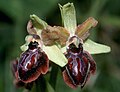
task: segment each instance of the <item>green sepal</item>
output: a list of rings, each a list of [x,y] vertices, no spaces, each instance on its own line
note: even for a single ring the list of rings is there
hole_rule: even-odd
[[[47,55],[49,59],[50,60],[56,64],[62,67],[64,67],[67,63],[68,62],[65,56],[59,48],[55,45],[51,46],[43,46],[43,49]]]
[[[89,39],[83,44],[84,50],[85,50],[89,52],[90,54],[94,54],[107,53],[111,51],[111,48],[108,46],[101,44],[95,42]]]
[[[38,29],[42,29],[41,30],[46,28],[46,27],[48,24],[44,21],[34,14],[29,16],[31,17],[30,18],[32,22],[34,27]]]
[[[76,18],[76,14],[75,9],[73,3],[68,3],[62,6],[59,4],[59,6],[61,13],[63,23],[65,28],[69,31],[72,36],[73,34],[74,36],[77,25]]]
[[[83,42],[83,49],[91,54],[98,54],[103,53],[107,53],[111,51],[111,48],[108,46],[101,44],[95,42],[89,39],[87,41],[86,40],[84,44]],[[64,48],[61,48],[61,50],[64,54],[66,51],[66,47],[62,47]]]

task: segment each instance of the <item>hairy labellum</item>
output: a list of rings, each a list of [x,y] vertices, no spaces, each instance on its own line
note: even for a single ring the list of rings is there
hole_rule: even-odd
[[[87,80],[91,73],[94,73],[96,69],[96,65],[95,62],[92,57],[89,53],[83,50],[82,44],[79,38],[75,36],[74,36],[69,39],[69,43],[67,48],[67,52],[66,56],[68,60],[68,64],[66,66],[64,71],[63,72],[63,77],[67,85],[71,87],[71,88],[75,88],[80,85],[81,87],[82,88],[83,88]],[[76,42],[77,41],[79,42]]]
[[[13,61],[11,65],[12,65],[12,72],[15,78],[14,81],[14,85],[15,83],[16,87],[24,87],[29,90],[32,88],[33,84],[33,82],[27,83],[25,83],[18,78],[18,73],[17,69],[18,63],[18,59],[17,59]]]
[[[19,85],[17,86],[22,85],[20,86],[24,85],[28,85],[27,86],[31,84],[32,84],[32,82],[36,80],[41,74],[46,74],[48,70],[49,66],[49,61],[47,55],[46,56],[45,52],[42,51],[40,47],[37,46],[39,45],[35,40],[34,42],[30,42],[28,50],[27,50],[23,53],[21,54],[20,59],[13,62],[12,67],[13,75],[15,76],[16,82],[15,80],[16,85]]]

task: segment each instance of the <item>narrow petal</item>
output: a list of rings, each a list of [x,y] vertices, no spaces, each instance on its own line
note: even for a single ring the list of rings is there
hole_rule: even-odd
[[[78,26],[75,33],[78,37],[83,38],[84,41],[89,35],[89,31],[91,28],[96,26],[98,22],[96,21],[98,20],[93,19],[95,18],[89,17],[86,21],[79,25]]]

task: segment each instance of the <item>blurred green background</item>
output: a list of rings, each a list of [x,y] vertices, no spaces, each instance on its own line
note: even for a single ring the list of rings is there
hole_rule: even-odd
[[[26,26],[29,19],[29,15],[31,14],[35,14],[45,21],[50,25],[54,26],[55,25],[62,25],[61,17],[60,12],[58,5],[58,3],[62,4],[62,5],[67,3],[68,2],[73,2],[75,6],[77,14],[77,20],[78,24],[82,23],[84,21],[89,17],[91,16],[95,18],[99,22],[96,28],[92,29],[90,38],[95,41],[104,44],[111,46],[112,51],[108,54],[104,54],[94,55],[94,58],[97,64],[97,71],[95,75],[90,77],[90,79],[83,89],[82,92],[120,92],[120,0],[0,0],[0,92],[23,92],[23,88],[18,89],[17,90],[13,84],[13,77],[10,68],[10,63],[14,58],[18,57],[21,52],[19,48],[25,42],[24,39],[27,34],[26,30]],[[80,88],[74,90],[68,87],[64,82],[59,68],[59,71],[57,75],[57,82],[55,86],[55,92],[81,92]]]

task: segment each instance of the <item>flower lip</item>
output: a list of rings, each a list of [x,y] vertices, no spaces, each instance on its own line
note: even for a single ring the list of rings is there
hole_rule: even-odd
[[[36,51],[32,52],[31,50],[26,50],[28,51],[24,52],[20,58],[19,63],[17,68],[19,80],[20,80],[25,83],[29,83],[36,80],[41,74],[46,74],[48,71],[49,65],[49,61],[47,56],[42,50],[42,53],[39,49],[38,51],[39,48],[35,49],[32,49]]]
[[[33,41],[30,42],[28,46],[29,48],[24,52],[20,55],[20,59],[15,61],[12,65],[12,68],[13,74],[14,75],[16,82],[15,81],[16,86],[18,82],[19,84],[19,81],[23,82],[23,84],[27,84],[32,82],[36,80],[41,74],[46,74],[48,72],[49,66],[49,60],[46,54],[41,48],[40,46],[39,48],[39,42],[33,40]]]
[[[92,57],[88,52],[83,50],[83,43],[82,39],[81,39],[77,36],[73,36],[69,38],[67,45],[67,51],[65,56],[67,57],[68,61],[67,65],[64,67],[66,67],[63,72],[63,76],[64,80],[68,86],[70,86],[72,88],[76,88],[77,86],[81,86],[81,88],[83,88],[87,81],[91,73],[93,74],[94,73],[96,69],[96,65],[95,62]]]
[[[80,55],[81,54],[74,54],[74,57],[71,53],[67,53],[67,55],[66,55],[68,59],[68,63],[65,67],[63,71],[63,76],[64,80],[68,86],[72,88],[77,88],[75,87],[81,86],[81,88],[83,88],[90,76],[90,75],[94,73],[96,69],[96,64],[95,62],[89,53],[85,51],[82,51],[84,52]]]

